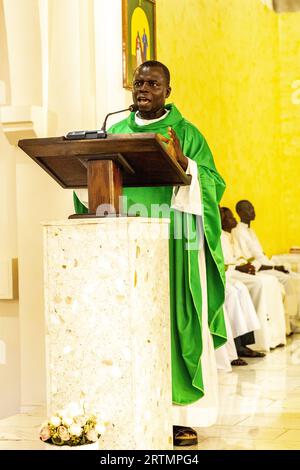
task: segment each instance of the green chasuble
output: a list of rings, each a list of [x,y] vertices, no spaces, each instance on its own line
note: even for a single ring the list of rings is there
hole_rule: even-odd
[[[195,243],[196,223],[196,216],[171,209],[170,214],[171,219],[169,249],[170,271],[171,342],[172,372],[172,384],[173,402],[180,405],[190,404],[201,398],[205,392],[203,384],[201,363],[202,345],[201,327],[202,301],[198,257],[199,242]],[[172,127],[179,138],[184,155],[195,161],[198,167],[198,176],[201,188],[203,211],[203,221],[205,238],[204,245],[206,260],[208,307],[208,321],[215,348],[222,346],[226,341],[226,331],[223,310],[225,277],[223,258],[220,239],[221,227],[218,205],[225,188],[224,182],[216,170],[211,152],[204,138],[194,125],[185,120],[173,103],[165,106],[170,111],[166,118],[151,124],[139,126],[135,123],[135,114],[131,113],[128,118],[112,126],[108,132],[122,134],[142,132],[159,133],[168,137],[168,127]],[[150,204],[166,204],[170,206],[173,187],[138,187],[136,188],[124,188],[124,194],[127,198],[128,213],[132,214],[131,208],[135,204],[142,204],[147,207],[149,217],[151,217]],[[75,210],[79,213],[87,212],[85,208],[74,193]],[[189,227],[184,232],[182,238],[177,235],[177,226]],[[158,217],[157,210],[153,217]],[[176,230],[174,237],[174,225]]]

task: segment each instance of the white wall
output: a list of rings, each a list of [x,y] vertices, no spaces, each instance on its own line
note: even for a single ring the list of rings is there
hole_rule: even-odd
[[[36,23],[35,28],[40,30],[42,71],[40,75],[42,94],[42,113],[37,114],[34,126],[37,135],[57,136],[66,134],[69,130],[99,128],[107,112],[120,109],[131,103],[131,94],[122,88],[122,44],[121,21],[121,0],[39,0],[36,4],[39,9],[39,15],[35,15],[42,25]],[[64,190],[28,157],[18,150],[16,175],[17,189],[18,250],[20,278],[21,374],[21,400],[23,408],[45,402],[46,389],[44,359],[45,361],[44,339],[42,234],[41,221],[65,219],[73,210],[71,191]],[[116,120],[126,116],[120,115]]]
[[[10,69],[9,71],[11,95],[11,105],[37,105],[41,104],[42,98],[41,67],[41,46],[39,20],[38,0],[3,0],[4,16],[6,28],[7,42]]]
[[[20,355],[19,332],[19,321],[18,300],[0,300],[0,341],[5,353],[0,360],[0,418],[17,412],[20,404]],[[17,258],[17,228],[16,205],[16,170],[14,150],[8,143],[0,126],[0,258]]]
[[[0,131],[0,254],[19,258],[19,301],[0,301],[0,338],[5,344],[6,355],[5,364],[0,364],[0,416],[16,412],[19,406],[21,388],[21,404],[23,408],[44,403],[46,398],[43,287],[43,245],[41,221],[65,219],[73,211],[72,192],[64,190],[15,145],[20,138],[64,135],[70,130],[99,128],[107,112],[124,108],[131,103],[131,94],[122,88],[122,41],[121,0],[0,0],[0,9],[3,13],[0,23],[0,35],[7,59],[1,64],[1,75],[0,120],[3,124],[3,132]],[[110,118],[109,125],[126,115]]]
[[[17,201],[18,233],[20,308],[21,334],[21,379],[22,407],[44,403],[46,395],[45,368],[45,341],[44,318],[43,289],[43,243],[41,222],[46,220],[65,219],[72,211],[72,196],[71,192],[58,187],[57,183],[53,180],[37,165],[31,162],[29,157],[21,155],[24,161],[17,164]]]
[[[95,37],[96,72],[95,70],[96,82],[96,116],[97,128],[101,125],[104,117],[107,113],[124,108],[132,103],[131,93],[123,88],[122,81],[122,19],[121,0],[113,0],[109,1],[103,0],[94,0],[94,7]],[[126,116],[121,114],[110,117],[108,123],[108,127]]]

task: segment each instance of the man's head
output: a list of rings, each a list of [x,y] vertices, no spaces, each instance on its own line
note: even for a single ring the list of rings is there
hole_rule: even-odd
[[[157,61],[147,61],[142,64],[135,70],[133,78],[133,92],[132,90],[133,101],[138,107],[140,117],[144,119],[155,119],[161,117],[164,113],[165,100],[168,98],[171,92],[170,81],[170,74],[168,68],[163,64]]]
[[[237,223],[237,222],[232,212],[229,208],[225,207],[220,207],[220,211],[222,227],[223,230],[230,233],[232,230],[232,229],[236,227]]]
[[[255,211],[253,206],[250,201],[246,200],[240,200],[236,205],[236,211],[238,214],[242,222],[243,222],[250,225],[250,222],[255,219]]]

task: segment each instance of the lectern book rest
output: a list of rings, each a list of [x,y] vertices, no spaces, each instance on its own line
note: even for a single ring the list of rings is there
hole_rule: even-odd
[[[191,180],[190,176],[186,174],[177,161],[167,152],[165,144],[161,141],[159,135],[151,133],[124,134],[110,135],[105,139],[68,140],[64,137],[25,139],[19,141],[18,146],[64,188],[76,189],[81,188],[88,188],[89,205],[88,212],[84,217],[95,217],[98,206],[105,206],[107,215],[122,215],[122,209],[119,204],[123,186],[128,187],[164,186],[189,185]]]

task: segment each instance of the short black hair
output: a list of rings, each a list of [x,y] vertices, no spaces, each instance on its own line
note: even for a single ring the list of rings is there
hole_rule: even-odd
[[[225,216],[228,211],[231,212],[231,210],[227,207],[224,206],[220,207],[219,205],[219,209],[221,217],[222,223]]]
[[[145,62],[144,62],[139,66],[138,66],[136,70],[145,66],[148,67],[156,67],[161,68],[165,77],[168,86],[170,83],[170,72],[167,66],[160,62],[155,60],[150,60]]]
[[[243,211],[243,207],[245,204],[249,204],[252,205],[250,201],[246,200],[241,200],[239,201],[238,201],[235,208],[237,213],[239,213],[242,209]]]
[[[219,211],[225,211],[223,212],[230,211],[231,211],[231,209],[227,207],[223,206],[218,208],[221,210]]]

